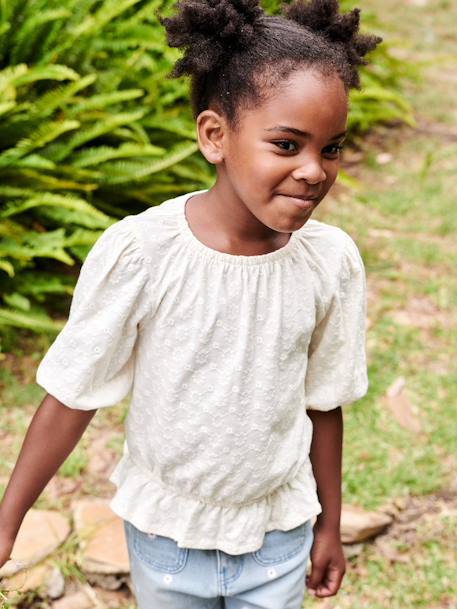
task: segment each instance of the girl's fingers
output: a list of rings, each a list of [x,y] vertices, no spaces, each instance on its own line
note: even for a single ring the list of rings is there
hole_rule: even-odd
[[[344,574],[345,573],[336,568],[329,567],[325,575],[323,582],[317,587],[316,592],[316,596],[322,597],[327,596],[335,595],[338,591],[341,585]]]
[[[319,567],[316,563],[312,565],[310,576],[306,578],[306,584],[311,594],[316,591],[319,586],[325,581],[325,565]]]

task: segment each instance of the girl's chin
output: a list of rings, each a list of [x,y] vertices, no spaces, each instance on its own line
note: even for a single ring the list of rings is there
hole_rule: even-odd
[[[282,220],[281,222],[277,222],[273,224],[268,225],[271,229],[279,233],[291,233],[296,231],[303,227],[312,215],[312,211],[311,211],[305,215],[302,214],[299,218],[292,218],[288,221]]]

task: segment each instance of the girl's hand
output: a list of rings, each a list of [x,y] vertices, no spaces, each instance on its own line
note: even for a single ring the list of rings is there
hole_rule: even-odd
[[[314,528],[314,540],[310,555],[312,566],[310,575],[306,577],[306,585],[310,594],[319,598],[331,596],[335,595],[339,589],[346,570],[346,562],[342,547],[339,530],[322,528],[317,525]]]
[[[10,559],[11,553],[14,545],[15,539],[10,536],[0,529],[0,568]]]

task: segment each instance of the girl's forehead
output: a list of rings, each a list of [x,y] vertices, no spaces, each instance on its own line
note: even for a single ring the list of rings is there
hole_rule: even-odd
[[[248,110],[247,122],[255,128],[270,129],[276,126],[287,125],[306,132],[328,132],[337,133],[344,131],[347,118],[348,102],[347,94],[341,79],[336,75],[322,75],[318,72],[309,70],[296,70],[287,78],[279,82],[275,90],[268,94],[265,99],[254,108]]]

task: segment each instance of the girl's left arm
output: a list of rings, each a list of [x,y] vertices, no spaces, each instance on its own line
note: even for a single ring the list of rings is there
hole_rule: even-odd
[[[307,409],[307,413],[313,424],[313,434],[310,452],[310,458],[317,487],[318,497],[322,507],[322,512],[318,515],[314,528],[314,539],[311,555],[312,570],[307,582],[307,586],[310,593],[318,597],[325,597],[335,595],[339,589],[346,569],[346,564],[340,537],[342,465],[343,423],[342,409],[340,407],[327,411]]]

